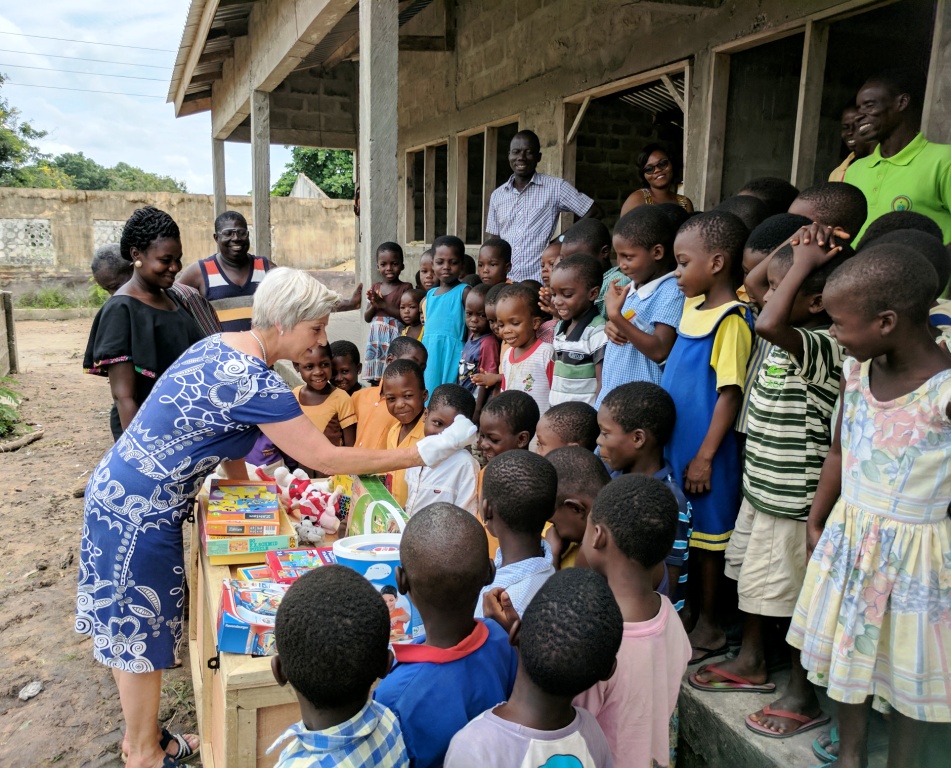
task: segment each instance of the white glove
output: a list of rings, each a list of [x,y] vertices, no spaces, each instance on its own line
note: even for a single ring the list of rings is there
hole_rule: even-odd
[[[421,458],[426,466],[434,466],[449,458],[452,454],[474,442],[477,429],[475,425],[462,415],[458,414],[452,424],[447,427],[442,433],[423,438],[416,445]]]

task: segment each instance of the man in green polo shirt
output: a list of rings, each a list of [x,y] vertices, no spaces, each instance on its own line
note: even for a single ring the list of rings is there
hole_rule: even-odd
[[[875,76],[866,81],[857,95],[858,129],[863,140],[880,143],[870,156],[850,164],[845,176],[845,181],[861,189],[868,201],[868,217],[861,231],[853,236],[858,241],[872,221],[889,212],[911,210],[925,215],[934,220],[942,229],[945,242],[951,242],[951,145],[929,143],[920,132],[924,84],[921,77],[913,72],[898,71]]]

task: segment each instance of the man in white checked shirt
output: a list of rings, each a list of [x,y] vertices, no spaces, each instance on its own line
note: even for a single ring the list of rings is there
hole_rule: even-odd
[[[565,180],[535,172],[542,155],[538,137],[532,130],[522,130],[515,135],[510,143],[509,160],[513,175],[491,194],[486,229],[488,235],[500,237],[508,242],[512,249],[512,269],[509,277],[513,283],[528,279],[541,281],[541,254],[548,244],[560,213],[572,213],[581,218],[603,216],[600,207],[589,197],[581,193]]]

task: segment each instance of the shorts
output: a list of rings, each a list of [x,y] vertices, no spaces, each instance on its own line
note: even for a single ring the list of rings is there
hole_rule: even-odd
[[[740,610],[753,615],[773,617],[789,617],[793,615],[804,580],[807,563],[806,554],[806,521],[771,515],[756,511],[745,497],[741,504],[735,528],[725,553],[725,576],[736,580]]]

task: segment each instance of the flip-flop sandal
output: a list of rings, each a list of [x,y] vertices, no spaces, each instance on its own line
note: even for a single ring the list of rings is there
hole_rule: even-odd
[[[181,768],[184,764],[176,759],[176,758],[166,753],[165,757],[163,759],[162,768]]]
[[[696,647],[691,650],[696,651],[700,651],[704,653],[698,658],[689,660],[687,665],[692,665],[697,664],[712,658],[724,655],[729,651],[729,645],[725,643],[721,648],[715,649],[711,649],[700,647]]]
[[[823,726],[831,721],[831,716],[821,712],[818,716],[812,717],[785,710],[775,709],[766,704],[761,711],[763,715],[769,715],[786,718],[801,723],[798,727],[786,733],[777,733],[763,726],[756,721],[752,720],[752,714],[746,717],[745,721],[746,727],[755,733],[769,738],[784,739],[815,728]]]
[[[812,742],[812,750],[815,755],[826,764],[833,763],[837,760],[838,756],[827,751],[827,747],[823,747],[818,738]],[[837,727],[833,726],[829,731],[830,746],[839,742],[839,736]]]
[[[173,740],[178,744],[179,749],[177,755],[171,757],[181,764],[186,764],[197,758],[200,750],[193,750],[182,734],[174,734],[163,727],[161,733],[160,746],[164,751]]]
[[[697,690],[709,692],[739,692],[762,693],[773,693],[776,688],[775,683],[768,682],[760,684],[754,683],[743,677],[729,672],[714,664],[702,666],[696,673],[691,674],[688,680],[689,684]],[[698,675],[706,672],[715,674],[726,679],[720,681],[702,681],[697,678]]]

